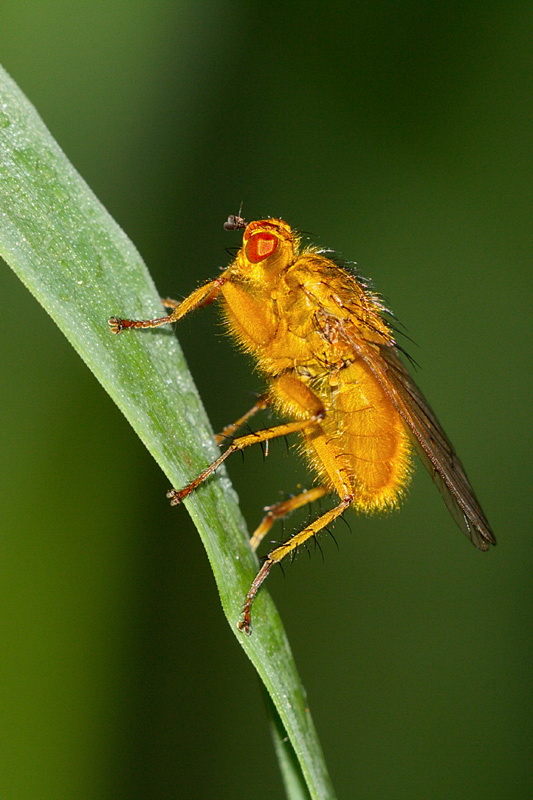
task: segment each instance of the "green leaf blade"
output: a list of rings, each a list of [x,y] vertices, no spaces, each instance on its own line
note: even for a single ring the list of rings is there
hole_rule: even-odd
[[[106,321],[112,315],[145,318],[164,314],[154,284],[138,252],[68,161],[29,102],[7,74],[0,67],[0,254],[44,307],[132,425],[173,486],[181,486],[217,456],[209,423],[175,337],[167,329],[112,336]],[[334,796],[316,733],[282,624],[268,593],[262,590],[254,607],[255,634],[249,638],[236,631],[243,599],[258,566],[250,550],[245,525],[227,477],[222,469],[215,479],[201,486],[185,503],[203,540],[229,624],[255,667],[275,705],[293,747],[312,798],[328,800]],[[294,792],[288,789],[293,798],[305,796],[293,779]]]

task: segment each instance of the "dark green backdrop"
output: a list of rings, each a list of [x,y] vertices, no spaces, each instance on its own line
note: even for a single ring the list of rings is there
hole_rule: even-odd
[[[348,515],[352,533],[338,523],[335,543],[323,539],[325,562],[304,556],[269,582],[288,629],[339,798],[523,799],[531,796],[532,686],[531,603],[530,346],[526,322],[531,302],[531,98],[527,90],[531,64],[533,8],[529,2],[376,2],[318,3],[204,2],[3,2],[0,31],[0,59],[36,106],[67,155],[142,252],[162,293],[182,297],[228,262],[225,248],[239,242],[221,226],[243,199],[245,216],[279,215],[341,252],[374,279],[418,344],[419,381],[456,444],[499,539],[498,548],[483,556],[457,530],[428,477],[418,470],[408,501],[399,515],[369,520]],[[184,509],[170,510],[164,496],[168,485],[121,415],[43,311],[6,267],[1,267],[1,373],[1,747],[0,796],[11,799],[159,800],[180,798],[270,798],[283,796],[256,677],[223,619],[206,558]],[[222,336],[215,312],[209,310],[181,323],[178,334],[216,429],[247,408],[258,380]],[[229,466],[251,527],[257,523],[263,506],[305,481],[305,473],[282,444],[274,444],[266,464],[255,451]]]

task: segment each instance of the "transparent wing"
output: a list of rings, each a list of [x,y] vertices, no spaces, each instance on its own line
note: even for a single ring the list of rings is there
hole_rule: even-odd
[[[496,544],[495,537],[477,499],[459,458],[424,396],[413,380],[394,348],[387,346],[382,346],[379,351],[388,368],[386,374],[389,381],[394,387],[396,398],[391,398],[412,432],[420,457],[440,491],[449,510],[461,529],[478,549],[487,550],[490,544]],[[381,380],[382,387],[387,391],[385,380]]]
[[[398,355],[396,348],[389,344],[368,343],[353,335],[348,326],[339,322],[338,335],[348,341],[368,366],[412,432],[413,440],[421,459],[440,491],[448,509],[461,529],[478,549],[486,552],[491,544],[496,544],[495,537],[475,495],[464,469],[452,445],[430,407],[427,401]]]

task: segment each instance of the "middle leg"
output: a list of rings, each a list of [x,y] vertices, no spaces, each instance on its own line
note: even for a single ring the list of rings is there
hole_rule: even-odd
[[[171,501],[171,505],[177,505],[193,491],[214,472],[226,459],[231,454],[252,445],[301,431],[317,423],[323,418],[323,414],[319,412],[308,419],[282,424],[239,437],[232,442],[225,452],[224,452],[195,479],[182,489],[178,490],[173,489],[167,492],[167,496]]]
[[[295,377],[282,375],[272,383],[271,390],[281,389],[287,399],[286,404],[290,401],[298,413],[293,415],[300,417],[295,421],[284,423],[260,430],[254,433],[241,436],[233,440],[225,452],[224,452],[194,480],[180,490],[170,490],[166,495],[171,501],[171,505],[177,505],[204,481],[233,453],[251,445],[269,441],[274,438],[281,437],[309,429],[319,424],[324,418],[326,413],[325,408],[320,398],[316,396],[312,390]]]

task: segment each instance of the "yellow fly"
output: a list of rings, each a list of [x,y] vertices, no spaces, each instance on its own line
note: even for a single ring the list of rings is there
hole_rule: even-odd
[[[403,496],[411,475],[413,445],[434,480],[456,522],[479,550],[487,550],[496,540],[453,447],[398,355],[399,349],[379,298],[360,280],[315,247],[302,246],[300,237],[284,220],[272,218],[247,223],[239,216],[230,216],[224,228],[244,230],[242,247],[229,267],[215,279],[197,289],[183,301],[162,300],[172,313],[158,319],[134,321],[114,317],[109,320],[113,334],[128,328],[149,328],[177,321],[191,311],[220,299],[228,331],[242,348],[251,354],[266,382],[266,391],[246,414],[224,430],[218,441],[230,436],[258,411],[271,405],[285,422],[235,438],[219,458],[183,489],[168,492],[173,505],[181,501],[220,466],[230,454],[256,443],[295,433],[300,435],[303,451],[317,479],[315,487],[266,509],[266,514],[250,540],[255,550],[276,519],[327,494],[336,495],[338,503],[268,554],[246,597],[239,628],[247,634],[251,632],[251,606],[271,567],[330,524],[351,506],[365,514],[396,507]]]

